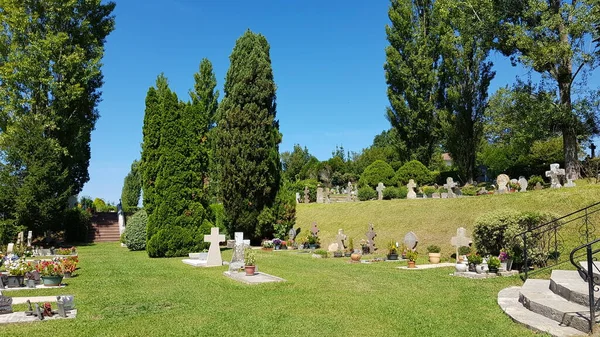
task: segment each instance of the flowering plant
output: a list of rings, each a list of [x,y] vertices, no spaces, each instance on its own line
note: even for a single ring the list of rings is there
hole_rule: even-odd
[[[278,238],[276,238],[272,240],[273,244],[276,245],[281,245],[282,242],[283,241]]]
[[[9,273],[9,275],[14,276],[23,276],[28,272],[34,270],[30,263],[24,261],[26,260],[23,259],[19,260],[13,261],[8,264],[7,269]]]
[[[510,257],[507,251],[503,249],[500,252],[499,257],[498,257],[501,262],[506,262]]]
[[[70,247],[72,248],[58,248],[55,250],[55,254],[58,255],[70,255],[76,253],[76,248],[74,247]]]
[[[36,270],[43,276],[62,276],[63,272],[62,267],[60,262],[50,261],[42,261],[36,265]]]
[[[273,248],[273,241],[269,240],[265,240],[263,241],[262,242],[262,247],[265,248]]]
[[[283,246],[287,246],[287,242],[285,241],[281,241],[281,245]]]
[[[62,271],[65,273],[72,273],[76,270],[78,261],[77,257],[73,256],[74,257],[69,257],[62,260]]]

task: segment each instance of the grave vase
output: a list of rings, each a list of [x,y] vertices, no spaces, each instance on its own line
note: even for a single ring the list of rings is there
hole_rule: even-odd
[[[430,263],[434,264],[438,264],[440,261],[441,257],[441,253],[429,253],[429,259]]]
[[[62,281],[63,277],[64,276],[42,276],[42,278],[44,286],[59,286]]]
[[[27,287],[30,288],[36,288],[36,281],[33,279],[28,279],[27,282]]]
[[[10,288],[16,288],[24,286],[24,276],[17,276],[9,275],[8,278],[8,282],[7,287]]]
[[[274,248],[276,250],[280,250],[281,249],[281,245],[275,245]]]

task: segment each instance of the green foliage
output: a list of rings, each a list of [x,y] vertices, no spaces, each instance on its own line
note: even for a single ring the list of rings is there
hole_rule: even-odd
[[[436,188],[433,186],[424,186],[423,188],[422,186],[423,193],[427,195],[427,196],[431,196],[432,194],[436,192]]]
[[[432,175],[425,165],[415,159],[406,163],[401,167],[398,170],[395,174],[395,178],[398,184],[402,186],[407,185],[410,179],[414,179],[415,183],[419,185],[423,185],[432,183],[433,181]]]
[[[458,250],[459,255],[466,255],[471,253],[471,248],[467,246],[460,246]]]
[[[244,254],[244,262],[245,266],[255,266],[256,264],[256,254],[253,249],[247,248],[246,247]]]
[[[316,193],[317,187],[319,183],[316,179],[307,179],[305,180],[298,181],[292,184],[293,191],[294,193],[294,199],[295,197],[295,192],[300,193],[300,197],[302,201],[303,203],[304,201],[304,190],[307,186],[309,190],[309,194],[310,202],[316,202]]]
[[[541,176],[535,175],[533,177],[532,175],[528,181],[528,190],[533,190],[538,182],[543,186],[544,182],[543,178]]]
[[[461,188],[461,190],[462,194],[465,196],[476,196],[479,189],[476,187],[472,185],[467,185]]]
[[[491,269],[497,269],[500,267],[501,263],[500,259],[499,258],[495,256],[491,256],[488,260],[488,267]]]
[[[281,167],[278,148],[281,141],[278,122],[276,118],[276,87],[273,77],[270,55],[270,47],[265,37],[248,30],[238,39],[230,56],[231,65],[227,73],[224,88],[225,96],[218,109],[219,120],[217,128],[217,148],[215,157],[219,166],[219,180],[223,202],[227,216],[227,224],[228,232],[242,231],[256,241],[264,235],[257,226],[258,218],[265,208],[273,205],[280,187]]]
[[[208,228],[208,232],[212,226],[209,221],[205,220],[201,226],[197,229],[187,227],[171,226],[161,229],[147,241],[146,250],[150,257],[171,257],[184,256],[191,252],[198,251],[208,248],[208,243],[204,243],[203,238]]]
[[[91,217],[90,213],[78,207],[74,207],[66,211],[65,214],[64,224],[65,238],[67,242],[86,242],[88,239],[88,231],[91,227]]]
[[[400,189],[396,187],[392,186],[388,187],[386,187],[383,191],[383,199],[388,200],[395,199],[399,199],[400,197]]]
[[[266,206],[257,218],[258,222],[256,228],[257,232],[262,233],[262,237],[273,237],[282,238],[286,236],[288,232],[295,224],[296,205],[294,187],[295,185],[288,182],[285,182],[279,190],[273,206]]]
[[[212,215],[211,219],[211,223],[216,227],[220,228],[220,233],[225,235],[228,236],[228,233],[225,224],[225,211],[222,203],[214,203],[209,205],[209,208]],[[210,234],[210,230],[209,230],[207,234]]]
[[[125,234],[125,243],[128,249],[133,251],[146,250],[146,230],[148,221],[148,217],[145,210],[140,210],[130,217],[127,222],[124,234]]]
[[[479,265],[480,264],[483,262],[483,257],[477,254],[472,254],[468,256],[468,260],[469,264]]]
[[[358,189],[358,196],[357,196],[360,201],[365,201],[375,199],[377,198],[377,193],[373,188],[368,185],[367,185]]]
[[[141,177],[139,169],[139,161],[135,159],[131,166],[131,170],[127,175],[124,180],[121,197],[121,201],[124,212],[129,212],[137,210],[138,205],[141,194],[142,184]]]
[[[441,248],[439,246],[435,245],[431,245],[427,247],[427,252],[430,253],[439,253],[441,252]]]
[[[387,163],[381,160],[377,160],[367,167],[361,175],[360,180],[361,187],[367,185],[371,187],[376,187],[380,181],[385,185],[390,186],[395,185],[395,173],[392,167]]]
[[[295,144],[292,152],[291,153],[287,151],[281,154],[281,158],[284,178],[294,182],[298,180],[308,179],[311,175],[310,172],[316,169],[307,167],[313,164],[313,160],[317,159],[309,153],[306,147],[302,148],[299,144]],[[316,171],[314,176],[316,179]]]
[[[418,257],[418,252],[416,251],[408,250],[405,254],[406,259],[407,259],[414,262]]]
[[[314,251],[314,254],[321,256],[323,258],[327,258],[328,256],[328,252],[324,250],[320,249]]]

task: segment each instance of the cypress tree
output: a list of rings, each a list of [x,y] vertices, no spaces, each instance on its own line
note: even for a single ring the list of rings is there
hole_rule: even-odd
[[[276,119],[276,91],[271,64],[269,46],[265,37],[247,30],[237,41],[230,57],[230,67],[227,73],[224,88],[225,96],[218,109],[219,121],[217,129],[217,138],[216,157],[219,167],[220,188],[227,219],[227,228],[229,232],[242,231],[256,241],[266,234],[273,231],[272,224],[258,222],[261,213],[272,213],[271,209],[280,186],[281,167],[278,148],[281,138],[278,121]],[[260,218],[270,218],[268,215]]]
[[[158,161],[160,157],[159,149],[160,143],[161,113],[159,95],[156,88],[166,87],[166,78],[160,74],[156,81],[156,87],[149,87],[145,101],[146,108],[144,117],[142,150],[140,167],[142,183],[143,197],[143,205],[148,215],[154,213],[156,192],[155,183],[158,173]]]
[[[130,212],[136,210],[138,205],[141,192],[141,180],[138,160],[134,160],[131,166],[131,170],[125,178],[124,181],[121,198],[123,208],[126,212]]]

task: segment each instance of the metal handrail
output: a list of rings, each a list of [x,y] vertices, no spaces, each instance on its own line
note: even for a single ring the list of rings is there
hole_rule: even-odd
[[[596,319],[595,318],[595,313],[597,304],[594,295],[597,283],[595,280],[594,269],[600,271],[594,264],[593,257],[595,254],[600,252],[600,249],[592,250],[593,245],[600,242],[600,238],[579,246],[572,250],[570,254],[570,262],[576,267],[579,274],[588,284],[588,296],[590,317],[589,324],[590,331],[593,331]],[[586,249],[587,270],[580,265],[576,263],[574,257],[575,253],[584,248]]]
[[[568,214],[540,225],[537,226],[526,230],[515,235],[514,237],[521,236],[525,234],[529,233],[533,231],[556,222],[560,222],[560,221],[573,215],[582,212],[584,212],[592,207],[600,205],[600,202],[597,202],[586,207]],[[600,209],[596,210],[591,213],[584,214],[574,219],[569,220],[569,221],[559,225],[559,227],[576,220],[589,216],[589,214],[592,214],[596,212],[600,211]]]

